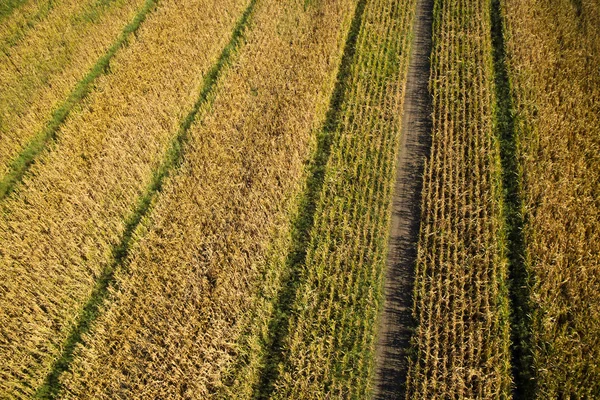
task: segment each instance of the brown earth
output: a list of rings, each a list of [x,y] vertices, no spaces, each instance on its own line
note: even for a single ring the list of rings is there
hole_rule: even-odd
[[[385,299],[378,329],[374,391],[374,399],[398,399],[404,397],[408,362],[408,350],[413,325],[412,316],[414,272],[421,213],[421,195],[425,160],[429,153],[431,138],[431,98],[428,88],[430,70],[433,0],[419,0],[415,17],[412,47],[408,70],[399,150],[397,155],[396,180],[393,196],[392,213],[385,278]]]

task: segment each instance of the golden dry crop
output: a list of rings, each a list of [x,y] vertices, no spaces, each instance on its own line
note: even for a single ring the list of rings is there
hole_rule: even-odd
[[[509,73],[516,105],[516,139],[524,216],[525,266],[530,278],[532,311],[530,344],[533,357],[533,366],[538,398],[598,398],[600,394],[600,254],[600,76],[600,9],[595,1],[531,1],[507,0],[503,2],[506,23]]]
[[[52,0],[33,1],[29,0],[6,0],[0,4],[0,41],[13,41],[13,38],[17,39],[30,29],[34,28],[36,24],[44,19],[52,7]]]
[[[600,257],[600,2],[591,0],[0,0],[0,399],[364,399],[369,398],[600,399]]]
[[[138,200],[152,180],[153,171],[160,165],[170,141],[177,133],[181,122],[195,103],[205,75],[218,58],[247,2],[242,0],[221,1],[211,0],[191,0],[186,2],[162,1],[130,42],[111,63],[111,73],[99,78],[94,91],[71,115],[59,131],[56,143],[36,163],[13,195],[3,201],[0,222],[1,267],[0,272],[0,323],[3,327],[0,338],[0,390],[10,396],[26,398],[42,386],[71,330],[81,317],[81,312],[100,276],[114,263],[115,251],[126,229],[127,219],[135,211]]]
[[[152,213],[141,228],[127,268],[117,275],[115,292],[75,360],[72,371],[66,379],[67,398],[210,398],[252,398],[257,371],[243,361],[246,330],[263,321],[251,317],[261,313],[263,278],[285,254],[286,247],[273,248],[273,238],[285,238],[296,192],[302,186],[303,163],[309,154],[314,131],[320,127],[324,116],[352,7],[353,1],[319,2],[307,5],[297,0],[268,0],[258,2],[249,20],[249,29],[235,62],[220,79],[212,108],[199,111],[204,115],[192,126],[180,170],[166,185]]]
[[[27,22],[21,29],[4,36],[0,36],[0,97],[0,181],[5,178],[13,161],[34,137],[39,134],[53,117],[53,113],[61,104],[68,95],[116,39],[121,31],[132,20],[143,0],[124,0],[109,2],[69,0],[56,3],[46,12],[46,16],[36,23],[34,28],[27,29]]]

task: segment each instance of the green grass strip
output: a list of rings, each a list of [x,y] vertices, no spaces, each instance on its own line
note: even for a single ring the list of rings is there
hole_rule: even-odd
[[[525,265],[525,245],[523,230],[525,223],[522,211],[522,200],[520,194],[520,177],[518,169],[517,149],[511,90],[506,64],[506,54],[500,0],[491,0],[492,35],[496,105],[496,134],[499,140],[502,171],[503,198],[505,226],[507,237],[507,256],[509,264],[509,293],[511,308],[511,360],[514,384],[513,393],[515,399],[535,399],[536,387],[535,372],[533,364],[533,354],[531,341],[532,329],[531,277]]]
[[[330,155],[333,135],[339,125],[343,103],[349,82],[352,64],[355,56],[357,39],[359,33],[366,4],[366,0],[359,0],[353,18],[347,37],[341,62],[324,124],[317,138],[317,147],[310,164],[305,192],[301,196],[298,215],[292,222],[292,244],[285,261],[287,272],[282,281],[282,288],[275,299],[273,315],[268,325],[268,331],[267,342],[263,344],[265,351],[265,357],[262,368],[259,374],[260,378],[253,395],[254,399],[269,399],[275,389],[274,385],[279,375],[279,365],[285,360],[286,356],[283,345],[289,331],[289,320],[297,290],[301,282],[300,270],[305,262],[318,201],[324,182],[326,167]]]
[[[68,97],[58,108],[53,111],[51,119],[43,130],[38,134],[26,145],[21,153],[11,162],[8,173],[0,179],[0,201],[12,192],[17,184],[21,182],[24,176],[37,157],[46,147],[49,142],[55,140],[58,129],[68,116],[73,108],[91,91],[92,84],[96,78],[109,71],[109,63],[118,50],[126,43],[130,35],[137,31],[149,12],[154,8],[159,0],[147,0],[132,21],[124,29],[118,38],[107,51],[96,63],[82,80],[78,82]]]
[[[102,273],[90,297],[81,312],[77,323],[71,331],[62,348],[62,352],[47,376],[44,383],[36,392],[36,399],[56,399],[61,390],[60,376],[69,369],[77,345],[81,343],[84,335],[89,332],[94,322],[100,314],[101,307],[108,295],[108,288],[114,284],[116,270],[125,268],[135,231],[143,219],[149,212],[154,199],[161,190],[165,181],[181,164],[184,158],[185,148],[188,137],[188,132],[200,109],[203,105],[210,101],[212,93],[225,67],[230,64],[231,57],[240,45],[242,37],[257,0],[251,0],[249,4],[235,26],[230,40],[221,53],[217,61],[211,68],[203,80],[202,89],[192,109],[183,120],[176,135],[172,140],[169,148],[160,166],[154,171],[152,180],[142,196],[138,200],[135,210],[126,221],[124,232],[118,245],[113,248],[113,261]]]

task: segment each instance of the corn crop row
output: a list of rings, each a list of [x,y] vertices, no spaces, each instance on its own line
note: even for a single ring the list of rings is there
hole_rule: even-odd
[[[331,153],[325,172],[323,187],[315,213],[315,220],[305,262],[299,275],[300,283],[293,306],[288,336],[284,343],[285,354],[272,398],[288,399],[345,398],[368,398],[372,375],[376,318],[382,299],[382,277],[386,259],[392,189],[395,175],[395,161],[399,140],[400,122],[412,27],[416,1],[412,0],[401,1],[375,0],[367,1],[357,40],[356,50],[337,128],[332,133]]]
[[[417,325],[413,340],[414,355],[409,366],[407,385],[407,399],[449,398],[509,398],[511,389],[507,279],[507,264],[505,259],[499,155],[499,148],[493,132],[494,102],[492,54],[489,1],[456,0],[452,1],[435,0],[434,8],[433,43],[430,84],[433,100],[433,123],[431,155],[425,169],[422,206],[422,218],[415,277],[414,300],[414,315]]]

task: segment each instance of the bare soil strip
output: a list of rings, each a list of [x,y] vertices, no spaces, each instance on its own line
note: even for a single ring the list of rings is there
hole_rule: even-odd
[[[429,153],[431,138],[431,98],[428,88],[430,72],[430,64],[433,4],[433,0],[420,0],[417,5],[413,35],[413,40],[406,85],[400,145],[397,157],[395,186],[394,190],[386,272],[384,285],[385,297],[378,333],[374,395],[374,399],[395,399],[404,398],[408,351],[413,324],[412,317],[412,297],[417,246],[420,225],[422,180],[425,160]]]

